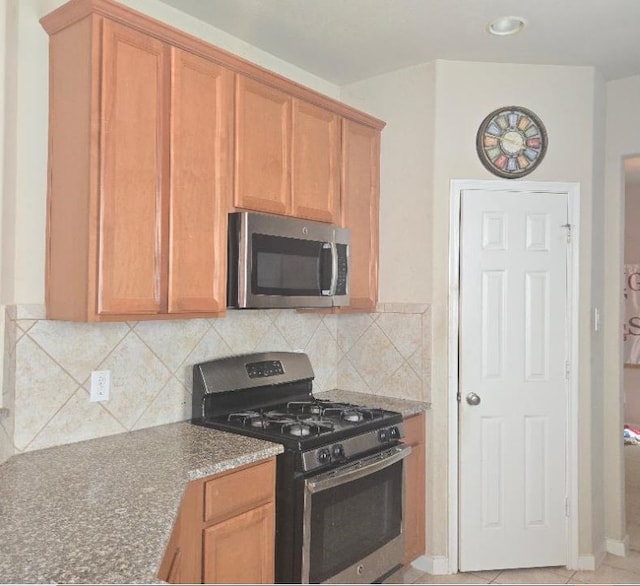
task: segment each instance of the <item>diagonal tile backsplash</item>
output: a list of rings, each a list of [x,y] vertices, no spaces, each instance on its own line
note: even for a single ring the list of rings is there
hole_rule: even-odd
[[[4,360],[3,409],[0,413],[0,463],[12,453],[39,449],[187,419],[190,415],[192,364],[232,354],[269,350],[302,351],[309,355],[315,373],[314,392],[336,388],[420,400],[429,400],[430,350],[430,309],[428,305],[380,304],[378,312],[335,315],[297,312],[293,310],[229,310],[226,318],[89,324],[46,320],[43,305],[8,306],[6,310]],[[89,402],[90,377],[93,370],[111,370],[110,400],[99,403]]]

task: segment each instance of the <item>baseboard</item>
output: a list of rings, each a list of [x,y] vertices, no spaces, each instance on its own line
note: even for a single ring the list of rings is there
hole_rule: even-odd
[[[603,541],[595,554],[579,555],[578,560],[578,570],[588,570],[593,571],[597,569],[602,563],[607,552],[604,542]]]
[[[412,566],[417,569],[424,572],[435,575],[448,575],[452,573],[449,567],[449,561],[447,557],[443,556],[430,556],[422,555],[411,563]]]
[[[628,556],[630,545],[630,539],[629,535],[626,535],[623,540],[617,540],[609,538],[606,539],[606,552],[617,556],[626,557]]]
[[[579,555],[577,563],[577,570],[588,570],[592,571],[596,569],[596,565],[595,556],[591,555]]]

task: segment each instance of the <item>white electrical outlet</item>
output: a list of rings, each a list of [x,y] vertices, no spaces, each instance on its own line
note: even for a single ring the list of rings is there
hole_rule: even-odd
[[[93,371],[91,375],[91,380],[90,401],[94,402],[105,401],[109,400],[110,384],[110,370],[105,370],[103,371]]]

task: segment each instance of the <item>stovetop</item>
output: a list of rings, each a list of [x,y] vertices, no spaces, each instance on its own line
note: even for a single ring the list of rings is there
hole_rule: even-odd
[[[339,464],[368,453],[394,445],[403,437],[402,414],[398,412],[341,402],[318,399],[312,395],[313,370],[307,354],[290,352],[270,352],[239,355],[193,365],[192,423],[283,444],[286,452],[295,453],[295,459],[301,470],[308,471]]]
[[[389,427],[402,422],[402,415],[396,412],[347,403],[323,400],[310,396],[305,400],[289,401],[264,408],[238,410],[222,415],[207,417],[195,422],[204,425],[226,430],[280,443],[289,449],[304,450],[330,442],[336,442],[346,438],[363,434],[370,430]],[[384,430],[392,435],[392,431]]]

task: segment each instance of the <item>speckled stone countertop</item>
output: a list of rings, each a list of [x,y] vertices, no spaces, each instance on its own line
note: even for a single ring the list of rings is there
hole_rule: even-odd
[[[334,389],[313,394],[318,398],[351,403],[372,408],[378,408],[401,412],[405,418],[430,409],[430,403],[405,399],[374,395],[370,394],[339,389]]]
[[[156,574],[188,481],[271,457],[284,451],[281,445],[181,422],[17,455],[0,466],[0,583],[159,583]]]

